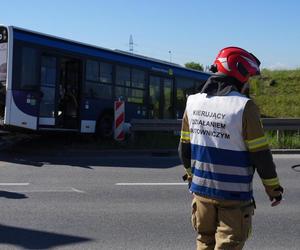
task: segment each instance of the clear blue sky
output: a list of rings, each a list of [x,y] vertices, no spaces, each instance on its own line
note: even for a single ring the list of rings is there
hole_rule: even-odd
[[[129,50],[129,38],[131,33],[135,44],[134,49],[136,53],[169,61],[171,52],[171,60],[176,63],[183,64],[190,61],[198,62],[204,65],[210,65],[221,48],[232,45],[244,48],[255,54],[262,62],[263,67],[272,68],[291,68],[300,67],[300,1],[294,0],[254,0],[250,1],[238,0],[149,0],[51,0],[47,1],[39,0],[1,0],[0,4],[1,8],[0,23],[17,26],[53,35],[112,49]]]

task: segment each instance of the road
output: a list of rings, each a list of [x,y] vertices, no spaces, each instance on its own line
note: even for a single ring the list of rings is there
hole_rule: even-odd
[[[128,249],[132,250],[139,249],[151,250],[163,249],[178,250],[195,249],[195,234],[191,228],[189,216],[191,198],[186,186],[182,184],[180,177],[184,172],[176,155],[162,157],[143,154],[110,154],[82,151],[53,150],[47,151],[29,149],[25,150],[13,150],[6,152],[0,152],[0,196],[1,200],[0,227],[0,249],[102,249],[107,250]],[[300,163],[300,155],[276,155],[275,159],[282,184],[285,188],[285,200],[279,207],[271,208],[256,174],[254,186],[257,208],[255,212],[253,234],[244,249],[274,250],[299,249],[300,243],[300,172],[292,171],[291,166]]]

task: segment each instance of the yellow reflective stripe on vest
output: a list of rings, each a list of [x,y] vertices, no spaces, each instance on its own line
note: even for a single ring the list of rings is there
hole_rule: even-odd
[[[252,140],[246,140],[245,142],[249,150],[253,150],[264,146],[268,146],[268,142],[266,137],[265,136]]]
[[[190,141],[190,132],[186,131],[181,131],[181,140],[188,141]]]
[[[279,180],[277,176],[276,178],[268,179],[262,179],[263,184],[267,186],[271,186],[280,185],[279,182]]]

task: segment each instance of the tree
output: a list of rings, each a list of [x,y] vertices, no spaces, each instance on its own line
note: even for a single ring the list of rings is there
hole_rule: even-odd
[[[187,62],[189,63],[185,63],[185,67],[188,68],[200,71],[203,71],[204,70],[203,65],[195,62]]]

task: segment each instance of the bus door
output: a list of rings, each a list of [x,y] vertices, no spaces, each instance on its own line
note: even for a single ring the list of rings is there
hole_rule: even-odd
[[[174,107],[173,102],[173,79],[164,77],[156,76],[151,75],[149,81],[149,117],[155,119],[169,119],[173,118]]]
[[[38,124],[40,128],[46,127],[50,127],[58,129],[79,129],[79,90],[81,62],[79,60],[65,57],[60,58],[54,57],[56,56],[43,55],[41,59],[41,79],[40,90],[41,94]]]
[[[58,99],[57,126],[67,129],[79,129],[80,119],[79,113],[80,95],[81,70],[81,60],[65,57],[60,59],[60,71],[58,91],[59,95],[58,94]]]
[[[55,126],[56,110],[56,103],[55,103],[57,80],[57,58],[53,56],[42,55],[41,60],[41,68],[40,91],[40,103],[39,112],[38,125],[41,129],[41,127],[48,127]]]

